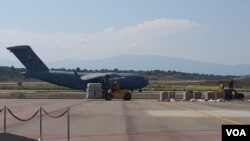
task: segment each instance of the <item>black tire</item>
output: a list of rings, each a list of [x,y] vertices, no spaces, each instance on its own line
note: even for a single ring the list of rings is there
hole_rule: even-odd
[[[125,100],[127,100],[125,101],[131,100],[132,96],[131,97],[131,93],[126,93],[123,98]]]
[[[240,93],[239,92],[236,96],[236,99],[240,99],[240,100],[244,99],[244,94]]]
[[[110,101],[111,100],[113,99],[113,95],[111,94],[106,94],[105,99],[106,100]]]

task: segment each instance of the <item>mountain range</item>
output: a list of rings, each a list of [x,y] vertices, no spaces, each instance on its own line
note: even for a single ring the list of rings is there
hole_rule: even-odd
[[[43,62],[49,66],[47,67],[54,68],[76,68],[78,67],[82,69],[112,69],[117,68],[121,70],[163,70],[167,71],[168,70],[172,70],[190,73],[210,74],[221,75],[246,75],[250,74],[250,64],[244,64],[230,65],[210,63],[205,62],[195,61],[164,56],[150,55],[131,55],[126,54],[120,55],[115,57],[98,60],[79,61],[73,60],[63,60],[49,63]],[[12,65],[16,67],[21,67],[20,63],[16,60],[16,61],[4,59],[0,59],[0,66],[10,66]]]

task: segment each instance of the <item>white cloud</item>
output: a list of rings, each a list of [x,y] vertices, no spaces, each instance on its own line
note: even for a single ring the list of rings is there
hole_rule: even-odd
[[[6,49],[5,47],[10,46],[27,44],[31,46],[44,61],[49,62],[58,60],[69,59],[81,60],[90,59],[97,59],[109,57],[127,53],[140,54],[157,54],[162,55],[162,51],[167,51],[166,45],[163,41],[159,42],[158,38],[162,36],[180,33],[193,28],[200,26],[198,24],[189,20],[165,19],[155,19],[157,20],[148,21],[138,24],[134,26],[129,26],[124,28],[120,30],[116,30],[112,27],[105,29],[101,32],[93,34],[71,34],[63,33],[45,34],[25,31],[14,29],[9,30],[5,29],[0,29],[0,44],[1,58],[7,58],[14,57]]]
[[[134,43],[132,44],[131,44],[130,48],[134,48],[139,47]]]
[[[121,31],[121,32],[126,33],[133,33],[131,34],[140,33],[146,33],[163,34],[167,34],[174,33],[187,30],[188,29],[192,28],[198,25],[197,23],[192,22],[188,20],[184,20],[166,19],[156,19],[158,20],[149,21],[143,22],[145,23],[139,24],[137,25],[132,27],[128,27]]]
[[[114,28],[111,27],[106,29],[102,32],[105,34],[110,33],[114,31]]]

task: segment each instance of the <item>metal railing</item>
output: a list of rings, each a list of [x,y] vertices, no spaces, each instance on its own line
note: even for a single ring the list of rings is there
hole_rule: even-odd
[[[0,111],[0,113],[3,112],[4,112],[4,133],[6,133],[7,127],[7,112],[13,117],[18,120],[23,122],[31,120],[36,117],[36,116],[39,112],[40,126],[40,139],[38,140],[43,141],[43,133],[42,135],[43,131],[42,120],[43,122],[42,117],[43,113],[46,113],[44,114],[51,118],[58,118],[63,117],[66,113],[67,115],[67,140],[70,141],[70,107],[66,108],[68,109],[66,110],[61,114],[56,116],[49,114],[50,113],[41,107],[29,118],[25,119],[20,118],[13,113],[10,109],[5,106],[4,105],[4,109],[3,107]]]

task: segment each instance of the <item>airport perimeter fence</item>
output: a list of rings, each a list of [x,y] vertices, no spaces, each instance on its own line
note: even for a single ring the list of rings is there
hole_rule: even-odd
[[[66,108],[68,109],[66,110],[61,114],[56,116],[49,114],[50,113],[41,107],[29,118],[25,119],[20,118],[13,113],[10,109],[5,106],[3,106],[5,107],[0,110],[0,113],[4,112],[4,133],[6,133],[7,125],[7,112],[13,117],[18,120],[23,122],[31,120],[39,113],[40,125],[40,136],[39,140],[42,141],[44,141],[42,132],[43,133],[42,119],[43,111],[45,114],[46,115],[51,118],[58,118],[63,117],[66,113],[67,115],[67,140],[70,141],[70,107]]]

